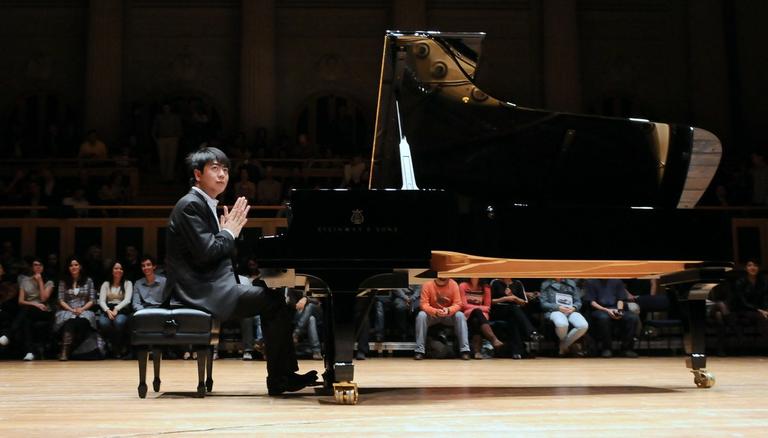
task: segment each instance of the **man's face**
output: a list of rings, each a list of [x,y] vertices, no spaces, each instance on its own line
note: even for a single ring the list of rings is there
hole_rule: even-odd
[[[154,273],[155,269],[155,265],[148,259],[141,262],[141,267],[142,271],[146,278],[147,277],[148,277]]]
[[[194,171],[197,186],[209,195],[210,197],[215,198],[225,190],[229,179],[229,168],[222,164],[216,161],[205,164],[202,172],[196,169]]]

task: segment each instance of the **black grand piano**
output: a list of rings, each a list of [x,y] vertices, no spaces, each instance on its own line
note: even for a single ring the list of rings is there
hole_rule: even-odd
[[[704,340],[705,298],[731,267],[728,242],[729,222],[717,213],[693,210],[711,181],[721,158],[721,144],[713,134],[699,128],[634,119],[607,118],[525,108],[492,97],[474,85],[484,33],[389,32],[385,38],[368,190],[299,190],[292,192],[287,233],[262,239],[257,250],[260,267],[280,270],[272,285],[290,285],[298,274],[325,290],[325,389],[341,403],[356,403],[358,395],[352,360],[356,328],[353,316],[354,302],[371,290],[407,287],[416,277],[609,278],[657,278],[675,293],[686,318],[685,343],[688,364],[698,387],[712,387],[715,377],[707,371]]]

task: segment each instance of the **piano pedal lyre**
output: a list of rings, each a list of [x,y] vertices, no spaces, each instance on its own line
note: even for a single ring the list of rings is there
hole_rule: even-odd
[[[705,369],[690,370],[694,375],[694,382],[698,388],[711,388],[715,383],[715,377],[713,373],[709,372]]]
[[[352,405],[357,404],[358,400],[358,387],[356,383],[350,382],[333,383],[334,397],[338,404],[343,404]]]

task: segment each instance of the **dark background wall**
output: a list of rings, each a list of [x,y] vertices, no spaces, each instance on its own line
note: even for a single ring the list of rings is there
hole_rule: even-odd
[[[215,111],[224,134],[231,136],[242,130],[251,138],[255,127],[266,127],[272,139],[280,133],[295,139],[300,121],[318,96],[340,96],[357,108],[370,127],[374,114],[383,30],[402,27],[449,31],[484,31],[488,34],[478,82],[489,93],[521,105],[688,123],[711,130],[722,139],[731,158],[768,145],[768,137],[763,126],[768,110],[768,62],[763,45],[767,39],[768,2],[761,0],[412,0],[241,0],[93,0],[0,0],[0,147],[8,151],[17,130],[34,130],[39,138],[52,121],[75,138],[88,128],[98,127],[109,144],[120,143],[130,133],[149,122],[148,106],[166,100],[197,102]],[[244,19],[243,14],[264,14],[256,20]],[[245,53],[265,54],[245,61]],[[20,147],[35,149],[34,141]]]

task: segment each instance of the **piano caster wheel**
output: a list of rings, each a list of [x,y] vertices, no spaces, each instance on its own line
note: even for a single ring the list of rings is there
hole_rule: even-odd
[[[691,370],[694,375],[694,382],[698,388],[711,388],[715,383],[715,377],[712,373],[702,369],[703,370]]]
[[[153,382],[153,388],[154,392],[159,392],[161,386],[161,382],[160,379],[154,379]]]
[[[358,400],[358,388],[356,383],[346,382],[341,382],[339,383],[334,383],[333,386],[334,393],[334,397],[337,403],[340,404],[352,405],[357,404]]]
[[[141,399],[146,398],[147,390],[148,388],[146,384],[140,384],[138,387],[138,394]]]

